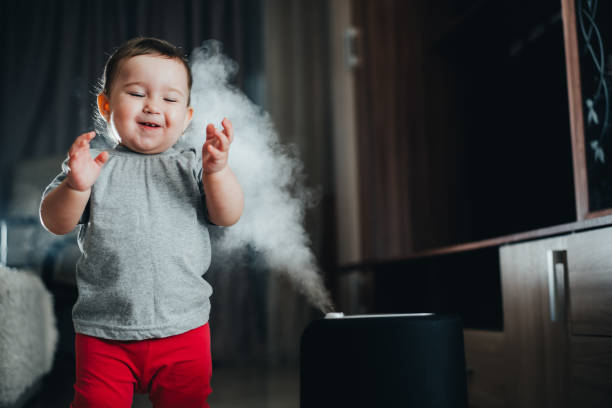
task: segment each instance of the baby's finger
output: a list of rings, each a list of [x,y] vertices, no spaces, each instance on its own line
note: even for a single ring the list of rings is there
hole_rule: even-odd
[[[96,135],[94,131],[90,131],[92,132],[83,133],[75,140],[81,143],[84,142],[89,143],[95,136]]]
[[[69,153],[82,148],[89,147],[89,143],[95,136],[95,132],[91,131],[93,132],[88,132],[80,135],[75,141],[71,147]]]
[[[209,144],[206,150],[215,160],[219,160],[223,158],[223,153],[214,146],[210,144]]]
[[[215,132],[217,131],[213,124],[208,124],[206,128],[206,140],[211,139],[215,137]]]
[[[227,136],[223,131],[216,129],[215,130],[215,147],[217,148],[221,148],[225,149],[225,147],[226,143],[229,147],[229,140]]]
[[[86,142],[83,146],[83,142],[79,140],[79,142],[73,145],[70,150],[69,153],[70,156],[74,156],[81,152],[88,152],[89,150],[89,146]]]
[[[68,162],[68,166],[71,170],[80,163],[82,163],[82,155],[76,154],[72,154],[74,155],[70,155]]]
[[[216,146],[217,147],[221,150],[226,151],[228,150],[230,143],[229,139],[228,138],[224,133],[217,131],[216,133],[216,137],[218,142]]]
[[[100,153],[94,160],[97,164],[101,166],[108,160],[109,154],[107,151],[104,151]]]
[[[79,140],[79,142],[75,142],[71,147],[68,153],[69,153],[69,156],[73,157],[78,153],[84,150],[80,142]]]
[[[224,129],[224,131],[223,131],[228,138],[229,139],[229,143],[232,143],[234,138],[233,126],[230,120],[226,118],[224,118],[222,122],[222,125]]]
[[[82,150],[76,149],[76,150],[69,152],[69,156],[71,161],[73,161],[81,157],[82,155]]]
[[[82,149],[88,149],[89,147],[89,140],[87,139],[82,139],[81,141],[80,139],[78,146]]]
[[[209,139],[208,138],[204,144],[203,149],[203,150],[207,150],[207,147],[210,145],[214,146],[217,148],[218,148],[219,142],[216,136],[216,134],[213,134],[213,137]]]

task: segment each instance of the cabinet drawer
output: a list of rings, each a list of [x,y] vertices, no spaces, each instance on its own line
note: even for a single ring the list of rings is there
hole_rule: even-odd
[[[571,352],[570,365],[571,377],[570,408],[588,408],[607,408],[612,407],[612,338],[604,337],[572,336],[571,341]]]
[[[568,271],[571,325],[573,334],[588,335],[601,335],[612,336],[612,228],[607,228],[573,235],[568,238]]]

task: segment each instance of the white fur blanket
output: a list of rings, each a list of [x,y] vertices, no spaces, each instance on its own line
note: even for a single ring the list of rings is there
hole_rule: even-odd
[[[0,406],[10,406],[31,385],[51,369],[58,336],[53,309],[52,296],[46,289],[38,276],[31,272],[0,266]]]

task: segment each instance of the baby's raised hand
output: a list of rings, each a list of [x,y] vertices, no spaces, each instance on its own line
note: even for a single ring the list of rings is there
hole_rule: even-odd
[[[89,147],[90,141],[97,135],[93,131],[80,135],[74,142],[69,151],[69,160],[68,164],[70,171],[66,180],[68,187],[78,191],[86,191],[92,186],[98,177],[102,167],[108,159],[108,152],[102,152],[94,159],[91,158]]]
[[[202,148],[202,165],[203,173],[208,174],[218,172],[224,169],[227,165],[229,149],[234,137],[233,134],[233,128],[229,119],[224,118],[222,122],[223,130],[221,131],[215,128],[213,124],[206,125],[206,140]]]

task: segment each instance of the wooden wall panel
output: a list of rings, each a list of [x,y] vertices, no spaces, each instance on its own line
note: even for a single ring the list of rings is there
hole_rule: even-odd
[[[581,220],[587,217],[589,212],[588,189],[586,167],[584,129],[579,60],[579,53],[576,29],[575,6],[575,0],[562,0],[562,13],[564,29],[564,38],[566,61],[570,118],[572,142],[575,194],[577,219]]]

